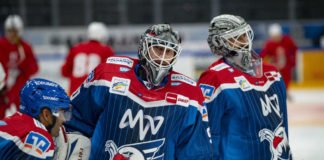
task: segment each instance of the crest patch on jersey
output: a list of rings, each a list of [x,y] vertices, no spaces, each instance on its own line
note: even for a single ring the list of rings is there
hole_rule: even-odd
[[[109,57],[106,62],[106,63],[111,64],[123,65],[125,66],[132,67],[134,62],[132,62],[134,61],[130,59],[125,57]]]
[[[130,79],[127,79],[118,77],[114,77],[113,76],[112,81],[110,89],[110,93],[113,93],[121,95],[126,95],[128,92],[130,84]]]
[[[165,99],[167,102],[183,106],[188,107],[189,105],[189,98],[185,96],[179,94],[168,92],[167,91]]]
[[[244,76],[240,76],[238,77],[234,77],[235,80],[239,86],[242,90],[243,91],[247,91],[252,89],[252,87],[250,83],[248,81]]]
[[[179,74],[172,74],[171,77],[171,81],[178,81],[186,83],[193,86],[196,86],[196,82],[193,80],[183,75]]]
[[[199,87],[201,88],[203,95],[205,99],[209,100],[213,94],[215,90],[215,87],[210,85],[204,84],[200,84]]]
[[[30,148],[31,150],[36,152],[37,154],[41,155],[47,151],[50,146],[51,143],[50,142],[46,137],[36,132],[31,131],[27,136],[24,143],[25,143],[24,147],[26,148]]]

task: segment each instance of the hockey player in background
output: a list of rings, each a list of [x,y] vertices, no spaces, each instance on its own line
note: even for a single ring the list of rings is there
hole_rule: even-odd
[[[5,80],[6,74],[3,67],[2,63],[0,63],[0,95],[1,93],[2,92],[5,85]]]
[[[23,23],[19,15],[9,15],[5,21],[4,25],[5,31],[5,37],[0,38],[0,62],[2,64],[7,75],[6,80],[6,84],[4,89],[2,93],[0,93],[0,119],[4,118],[6,111],[10,106],[14,107],[10,109],[14,113],[18,109],[19,105],[19,92],[21,88],[28,79],[34,74],[38,71],[38,65],[35,57],[31,47],[28,43],[21,38],[23,30]]]
[[[15,114],[0,121],[0,155],[1,159],[52,159],[54,152],[54,143],[52,137],[56,137],[59,131],[59,127],[62,126],[63,122],[69,118],[68,114],[70,107],[70,102],[69,98],[61,86],[55,83],[44,79],[34,79],[27,81],[20,94],[20,112],[16,112]]]
[[[272,24],[269,28],[269,33],[270,39],[266,41],[263,49],[261,52],[261,56],[265,58],[270,64],[274,65],[278,69],[282,76],[285,83],[286,89],[288,90],[292,75],[293,70],[296,64],[296,57],[297,49],[296,45],[290,36],[282,34],[282,27],[278,24]]]
[[[213,145],[213,151],[214,159],[231,160],[267,160],[290,159],[291,154],[288,139],[288,131],[286,101],[286,93],[285,86],[280,74],[275,67],[263,64],[261,59],[252,49],[253,32],[250,26],[242,17],[231,15],[222,15],[212,18],[209,28],[208,43],[214,55],[221,56],[221,58],[212,64],[201,76],[198,83],[204,95],[209,117],[210,128]]]
[[[71,48],[63,65],[61,69],[62,76],[69,78],[70,83],[69,92],[71,94],[79,87],[86,78],[89,73],[99,64],[104,62],[110,56],[114,55],[113,51],[110,47],[105,44],[107,40],[108,36],[108,31],[106,27],[103,23],[99,22],[92,22],[88,27],[87,36],[88,34],[88,41],[83,42],[78,44]]]
[[[131,160],[152,159],[165,159],[169,160],[178,159],[191,160],[205,160],[211,158],[211,146],[206,127],[207,115],[206,108],[203,107],[203,97],[200,90],[195,81],[183,75],[172,70],[174,64],[181,51],[180,44],[180,36],[167,24],[158,24],[150,27],[141,37],[138,55],[140,59],[134,59],[126,57],[109,57],[105,63],[101,64],[89,75],[87,79],[77,91],[71,97],[73,108],[71,121],[65,124],[68,132],[78,132],[91,139],[91,145],[90,159],[105,159],[116,160],[127,159]],[[79,143],[79,140],[74,146],[77,151]]]

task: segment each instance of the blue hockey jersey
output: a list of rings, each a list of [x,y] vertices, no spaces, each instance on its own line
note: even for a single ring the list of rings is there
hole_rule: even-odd
[[[121,156],[131,159],[144,159],[151,160],[166,159],[170,160],[175,159],[195,160],[211,158],[211,144],[206,129],[203,124],[203,120],[208,120],[207,115],[207,111],[202,104],[204,99],[196,82],[185,76],[176,72],[172,71],[165,80],[165,86],[154,89],[148,89],[135,73],[136,66],[138,66],[138,60],[125,57],[109,57],[105,63],[100,65],[89,75],[87,79],[77,91],[72,95],[73,115],[72,119],[66,125],[68,131],[78,131],[89,137],[92,137],[90,159],[113,159]]]
[[[17,111],[15,114],[0,121],[0,159],[7,160],[30,160],[51,159],[53,158],[54,150],[54,143],[52,138],[50,134],[46,129],[44,125],[37,120],[27,115],[23,114]]]
[[[291,155],[288,140],[288,131],[286,101],[286,93],[284,84],[280,74],[271,66],[263,64],[263,69],[264,75],[260,78],[253,77],[232,67],[225,63],[223,59],[221,59],[210,66],[208,70],[203,73],[200,78],[198,83],[204,95],[209,117],[210,130],[213,143],[213,147],[214,159],[231,160],[267,160],[288,159]]]

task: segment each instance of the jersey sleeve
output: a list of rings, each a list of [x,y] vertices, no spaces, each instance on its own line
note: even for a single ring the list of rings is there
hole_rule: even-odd
[[[73,67],[74,57],[74,48],[71,48],[62,67],[61,68],[61,74],[65,77],[70,77],[72,74]]]
[[[222,129],[221,120],[225,113],[225,111],[227,107],[227,102],[225,94],[221,91],[221,86],[218,84],[217,79],[213,73],[210,73],[213,71],[208,71],[203,74],[202,75],[199,80],[198,83],[202,91],[205,98],[205,104],[208,112],[209,122],[211,129],[210,131],[211,135],[213,150],[213,159],[219,159],[220,150],[221,132]]]
[[[0,155],[1,159],[24,159],[41,160],[45,160],[43,159],[49,160],[53,158],[54,152],[54,144],[51,138],[51,137],[46,136],[41,132],[35,131],[31,131],[27,133],[25,138],[24,139],[20,139],[19,137],[11,135],[8,133],[1,131],[2,130],[0,127]]]
[[[281,106],[281,108],[283,115],[283,124],[286,130],[287,136],[289,140],[288,125],[288,121],[287,106],[287,96],[285,84],[283,79],[281,76],[280,81],[280,86],[281,90],[279,92],[283,93],[280,95],[282,95],[280,100],[283,102],[281,103],[285,106]]]
[[[189,107],[182,124],[183,128],[181,132],[180,133],[178,142],[176,148],[176,159],[182,160],[200,160],[211,159],[212,156],[211,145],[209,137],[205,127],[204,126],[200,112],[196,107],[190,106]]]
[[[94,80],[93,76],[100,77],[100,75],[96,75],[97,73],[96,71],[98,67],[92,72],[91,72],[86,81],[72,94],[71,99],[71,103],[73,107],[72,110],[72,119],[65,124],[68,132],[78,131],[88,137],[91,137],[95,128],[98,119],[104,108],[105,104],[107,104],[109,88],[103,85],[106,82],[103,80]]]

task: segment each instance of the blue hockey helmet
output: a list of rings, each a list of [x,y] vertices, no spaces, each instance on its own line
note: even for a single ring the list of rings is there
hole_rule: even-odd
[[[20,112],[31,116],[32,117],[37,118],[41,112],[42,108],[47,108],[51,111],[54,116],[58,116],[60,110],[63,110],[68,111],[70,108],[70,102],[69,98],[64,90],[61,86],[54,82],[47,80],[39,78],[38,78],[27,81],[24,86],[21,90],[20,95]]]

